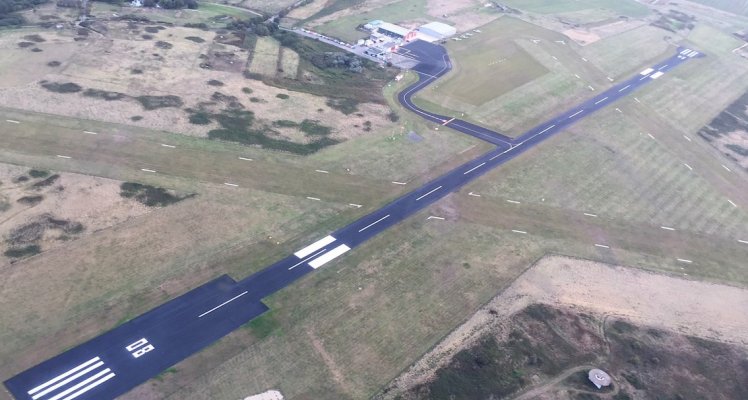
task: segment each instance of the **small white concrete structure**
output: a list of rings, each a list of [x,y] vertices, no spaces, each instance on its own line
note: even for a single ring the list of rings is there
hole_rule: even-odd
[[[456,28],[441,22],[432,22],[421,26],[417,30],[418,32],[431,37],[436,38],[439,40],[451,37],[457,33]]]
[[[609,375],[605,372],[599,369],[591,369],[588,374],[589,379],[598,389],[609,386],[611,383],[611,379]]]
[[[283,395],[279,391],[275,390],[271,390],[255,395],[247,397],[243,400],[284,400]]]

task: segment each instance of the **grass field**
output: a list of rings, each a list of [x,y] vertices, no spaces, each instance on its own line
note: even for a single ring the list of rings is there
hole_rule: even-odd
[[[125,14],[131,14],[146,17],[154,21],[160,21],[182,25],[189,23],[204,23],[214,27],[221,27],[225,26],[225,21],[217,21],[216,17],[223,16],[227,16],[245,19],[256,15],[249,11],[210,2],[200,2],[197,10],[182,9],[173,10],[152,8],[137,8],[126,6],[119,6],[107,3],[99,2],[93,2],[91,14],[97,16],[104,18],[112,17],[112,13]]]
[[[250,72],[273,76],[277,73],[277,61],[279,56],[280,46],[277,40],[271,37],[259,37],[255,45],[254,51],[252,53],[252,62],[249,68]]]
[[[639,72],[639,68],[644,65],[650,65],[675,49],[664,37],[672,36],[672,33],[647,25],[640,27],[612,36],[580,48],[579,54],[588,59],[601,70],[607,72],[610,77],[617,78],[625,78]]]
[[[333,20],[314,27],[315,30],[329,36],[339,38],[348,42],[354,42],[359,39],[367,37],[367,34],[356,30],[357,26],[373,20],[379,19],[393,23],[397,23],[405,21],[421,20],[426,14],[426,0],[401,0],[369,11],[363,14],[356,13]]]
[[[299,64],[299,55],[295,52],[287,48],[281,48],[281,63],[282,75],[287,78],[292,79],[296,79],[298,74]]]
[[[649,14],[647,7],[632,0],[575,0],[555,1],[551,2],[542,0],[507,0],[502,4],[525,11],[543,14],[557,14],[594,9],[613,17],[620,15],[625,15],[631,17],[639,17]]]
[[[744,16],[748,16],[748,1],[744,0],[693,0],[698,3],[699,3],[719,9],[736,14]]]

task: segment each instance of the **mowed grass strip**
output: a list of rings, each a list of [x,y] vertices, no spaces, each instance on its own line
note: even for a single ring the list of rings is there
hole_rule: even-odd
[[[693,1],[712,7],[729,12],[739,15],[748,16],[748,1],[744,0],[693,0]]]
[[[277,65],[280,49],[280,44],[273,37],[262,36],[257,39],[254,50],[253,51],[251,64],[249,68],[250,72],[257,73],[268,76],[275,76],[277,71]]]
[[[557,1],[535,0],[506,0],[503,4],[525,11],[543,14],[555,14],[594,9],[597,9],[612,16],[623,15],[631,17],[638,17],[648,15],[649,11],[647,7],[632,0],[561,0]]]
[[[291,79],[296,79],[298,74],[299,60],[299,55],[294,51],[286,47],[282,47],[280,52],[281,62],[281,70],[282,76]]]
[[[639,72],[642,66],[650,65],[662,58],[670,57],[675,52],[675,48],[664,38],[673,33],[651,26],[645,25],[634,29],[615,35],[580,48],[580,55],[588,59],[611,77],[616,78],[626,78],[631,75]]]

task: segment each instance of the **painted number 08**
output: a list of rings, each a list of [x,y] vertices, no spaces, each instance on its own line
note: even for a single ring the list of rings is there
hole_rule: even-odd
[[[138,358],[151,351],[155,349],[155,347],[149,343],[147,339],[142,338],[137,341],[127,346],[126,345],[126,350],[131,353],[134,358]]]

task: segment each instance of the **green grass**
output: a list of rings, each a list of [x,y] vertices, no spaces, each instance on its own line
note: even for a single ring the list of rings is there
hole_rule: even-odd
[[[736,14],[744,16],[748,16],[748,1],[744,0],[693,0],[693,1],[722,10]]]
[[[330,21],[315,27],[312,29],[329,36],[338,38],[348,42],[354,42],[359,39],[367,37],[367,34],[356,30],[356,26],[378,19],[394,23],[408,20],[421,19],[427,14],[426,4],[426,0],[402,0],[363,13],[357,13]]]
[[[546,14],[555,14],[572,12],[593,9],[597,9],[613,16],[620,15],[625,15],[631,17],[641,17],[650,13],[647,7],[632,0],[560,0],[556,1],[536,0],[506,0],[502,4],[525,11]]]
[[[626,78],[631,75],[637,73],[642,66],[651,65],[660,58],[670,57],[676,49],[664,38],[672,34],[654,27],[646,25],[604,39],[582,47],[579,51],[580,55],[588,59],[609,76],[615,78]]]

